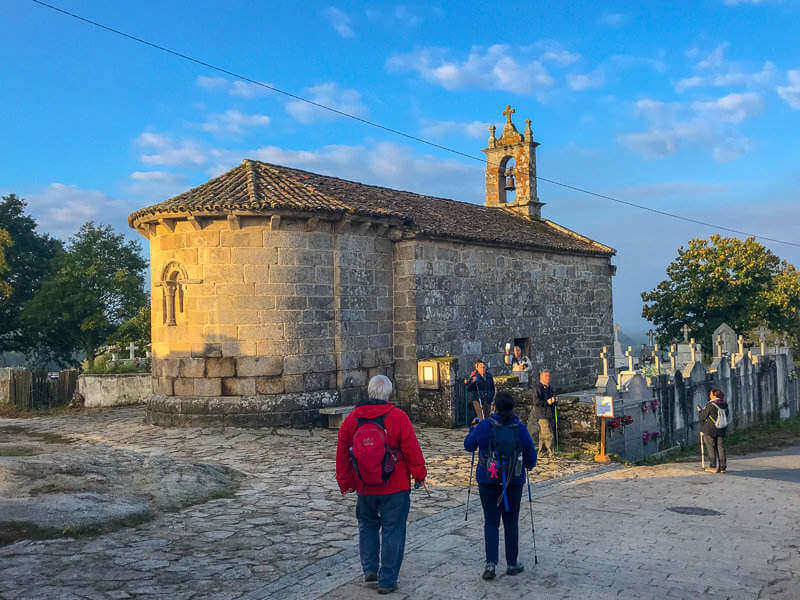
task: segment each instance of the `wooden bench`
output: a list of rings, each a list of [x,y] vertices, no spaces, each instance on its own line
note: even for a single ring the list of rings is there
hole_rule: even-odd
[[[347,415],[356,407],[352,405],[350,406],[338,406],[319,409],[319,413],[322,414],[327,415],[327,427],[330,429],[338,429]]]

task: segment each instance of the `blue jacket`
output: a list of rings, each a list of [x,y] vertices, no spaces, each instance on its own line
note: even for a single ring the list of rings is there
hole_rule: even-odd
[[[480,458],[485,459],[488,455],[492,432],[492,425],[488,419],[484,419],[471,428],[464,441],[464,448],[470,452],[477,450]],[[515,415],[507,422],[511,424],[518,424],[519,444],[522,451],[524,469],[531,469],[536,466],[537,454],[533,441],[525,425]],[[478,483],[490,484],[497,482],[491,478],[483,459],[479,460],[475,476]],[[512,478],[508,485],[523,485],[525,481],[525,473],[521,472],[519,476]],[[491,414],[494,419],[501,421],[500,414]]]

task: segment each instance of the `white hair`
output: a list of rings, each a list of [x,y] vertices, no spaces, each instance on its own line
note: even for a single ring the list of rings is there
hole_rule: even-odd
[[[368,386],[368,395],[370,399],[387,401],[391,396],[393,388],[391,380],[384,375],[376,375],[370,379]]]

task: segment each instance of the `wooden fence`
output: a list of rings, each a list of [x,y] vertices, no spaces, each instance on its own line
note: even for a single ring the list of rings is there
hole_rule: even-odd
[[[34,410],[64,405],[70,402],[77,386],[77,370],[66,370],[58,372],[58,377],[50,377],[47,371],[33,371],[12,369],[9,388],[9,397],[10,403],[21,409]]]

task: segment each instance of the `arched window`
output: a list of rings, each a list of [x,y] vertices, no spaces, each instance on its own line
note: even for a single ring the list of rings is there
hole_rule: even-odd
[[[164,325],[173,326],[177,325],[177,314],[184,312],[184,287],[189,284],[201,283],[201,280],[189,280],[185,267],[176,261],[171,261],[167,263],[162,271],[162,279],[155,285],[162,287],[162,313]]]

